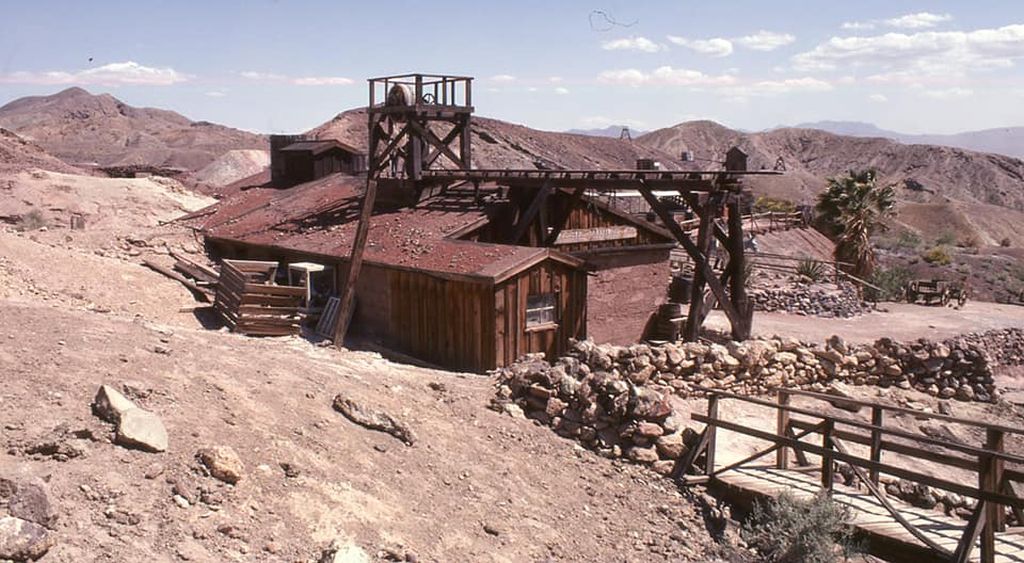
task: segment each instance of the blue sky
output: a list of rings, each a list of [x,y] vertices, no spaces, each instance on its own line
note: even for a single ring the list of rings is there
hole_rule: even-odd
[[[1017,1],[691,1],[527,0],[495,2],[451,0],[370,2],[281,0],[218,1],[41,1],[4,3],[0,30],[0,104],[20,96],[46,94],[77,84],[95,92],[109,92],[131,104],[173,109],[191,117],[262,132],[297,132],[315,126],[343,110],[366,103],[366,77],[415,71],[474,75],[476,113],[550,130],[599,127],[621,123],[646,130],[700,117],[750,130],[825,119],[866,121],[907,133],[941,133],[1024,124],[1024,2]]]

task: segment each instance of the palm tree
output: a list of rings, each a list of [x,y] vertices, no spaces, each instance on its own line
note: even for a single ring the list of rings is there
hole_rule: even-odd
[[[836,240],[835,259],[853,265],[843,269],[856,277],[868,278],[875,268],[875,254],[870,238],[873,233],[884,228],[883,219],[895,215],[895,190],[892,185],[881,187],[876,184],[876,174],[874,170],[854,171],[850,170],[846,176],[830,178],[826,189],[818,198],[817,209],[820,227]]]

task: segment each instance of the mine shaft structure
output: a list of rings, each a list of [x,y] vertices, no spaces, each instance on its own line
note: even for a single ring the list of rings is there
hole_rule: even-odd
[[[346,279],[342,292],[333,340],[336,346],[341,346],[354,313],[356,285],[361,268],[372,215],[377,201],[378,186],[383,183],[392,198],[411,203],[419,198],[423,172],[437,165],[467,171],[471,166],[472,78],[463,76],[416,74],[369,78],[367,182],[360,209],[359,220],[351,251]]]
[[[570,208],[587,193],[638,192],[687,254],[695,266],[683,339],[696,341],[707,314],[717,305],[730,321],[732,339],[744,340],[750,337],[753,308],[745,288],[746,267],[741,202],[744,176],[759,174],[779,174],[773,171],[747,171],[747,154],[735,147],[727,153],[723,169],[702,171],[632,170],[473,169],[471,157],[471,77],[414,74],[370,79],[368,178],[333,342],[340,346],[351,319],[358,276],[378,189],[382,185],[392,203],[402,200],[411,204],[428,194],[460,184],[491,184],[503,188],[514,211],[514,221],[501,242],[513,245],[535,242],[551,247],[569,220]],[[694,237],[675,220],[670,204],[655,194],[668,191],[679,195],[700,220]],[[559,192],[571,199],[563,213],[549,213],[549,201]],[[714,270],[711,256],[717,242],[729,258],[719,273]]]

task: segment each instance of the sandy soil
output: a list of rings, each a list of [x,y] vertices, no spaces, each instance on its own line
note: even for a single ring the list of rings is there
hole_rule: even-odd
[[[1024,327],[1024,307],[976,301],[970,301],[961,309],[894,303],[883,303],[879,305],[879,311],[848,319],[835,319],[804,316],[777,312],[769,313],[755,313],[753,331],[755,335],[770,336],[775,334],[790,336],[809,342],[824,342],[831,334],[838,334],[848,341],[858,343],[870,343],[885,335],[897,340],[911,340],[919,338],[942,339],[969,332],[977,332],[1006,327]],[[711,328],[728,329],[728,321],[720,311],[714,311],[709,315],[707,326]]]

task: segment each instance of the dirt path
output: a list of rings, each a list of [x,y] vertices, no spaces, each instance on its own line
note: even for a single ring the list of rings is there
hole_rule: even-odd
[[[880,305],[880,311],[848,319],[833,319],[782,313],[755,312],[753,330],[755,335],[770,336],[775,334],[789,336],[808,342],[822,342],[833,334],[838,334],[851,343],[870,343],[884,336],[899,340],[911,340],[919,338],[942,339],[970,332],[977,332],[1006,327],[1024,327],[1024,307],[972,301],[959,310],[946,307],[930,307],[900,303],[885,303]],[[728,329],[729,325],[725,315],[716,310],[709,315],[707,326],[713,328]]]

